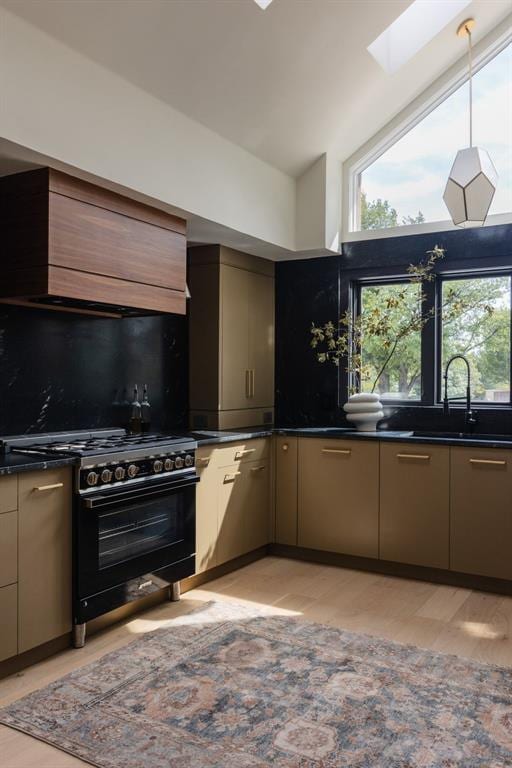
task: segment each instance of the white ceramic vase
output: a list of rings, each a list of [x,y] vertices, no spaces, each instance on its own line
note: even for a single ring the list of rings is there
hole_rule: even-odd
[[[350,396],[348,401],[343,407],[346,414],[346,420],[353,424],[358,431],[376,431],[378,421],[384,418],[383,406],[377,394],[369,393],[359,393]]]

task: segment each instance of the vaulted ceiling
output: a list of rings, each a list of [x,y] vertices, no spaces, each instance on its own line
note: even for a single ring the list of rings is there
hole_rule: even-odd
[[[454,35],[458,22],[472,14],[477,20],[476,42],[512,11],[510,0],[476,0],[403,68],[393,76],[387,75],[367,52],[367,46],[410,4],[408,0],[274,0],[264,12],[251,0],[37,0],[0,0],[0,4],[64,43],[111,70],[272,165],[295,177],[301,174],[322,152],[333,151],[342,161],[364,143],[447,68],[465,53],[465,43]]]

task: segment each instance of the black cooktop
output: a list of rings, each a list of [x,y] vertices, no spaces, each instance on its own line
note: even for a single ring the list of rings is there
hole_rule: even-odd
[[[88,432],[46,435],[42,435],[35,439],[27,436],[7,441],[12,451],[27,453],[85,456],[93,456],[108,453],[119,453],[136,450],[152,452],[153,449],[179,450],[182,445],[191,442],[191,438],[177,435],[156,433],[140,434],[129,434],[122,430],[114,430],[110,432],[102,430],[98,435]]]

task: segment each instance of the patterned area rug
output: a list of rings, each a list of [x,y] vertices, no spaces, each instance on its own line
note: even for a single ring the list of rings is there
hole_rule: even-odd
[[[270,765],[292,768],[501,768],[512,765],[512,671],[280,616],[256,615],[246,606],[210,603],[159,631],[149,634],[1,710],[0,721],[49,743],[101,768],[257,768]]]

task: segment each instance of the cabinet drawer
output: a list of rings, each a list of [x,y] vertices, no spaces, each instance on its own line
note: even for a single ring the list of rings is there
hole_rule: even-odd
[[[417,565],[447,569],[449,565],[449,447],[415,444],[388,443],[381,444],[380,455],[380,559]]]
[[[18,550],[17,535],[17,511],[0,514],[0,588],[17,582],[17,554]]]
[[[16,655],[18,650],[17,645],[17,584],[0,588],[0,622],[1,626],[0,637],[0,661],[4,660]]]
[[[6,512],[16,510],[18,505],[17,480],[17,476],[13,475],[0,478],[0,514]]]
[[[228,446],[216,449],[213,453],[211,459],[211,463],[217,467],[224,467],[253,461],[257,461],[268,458],[269,452],[269,440],[264,438],[262,439],[253,439],[246,441],[233,443]]]

